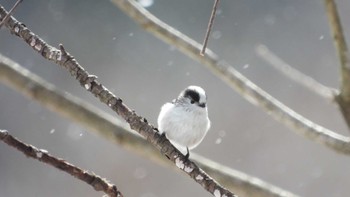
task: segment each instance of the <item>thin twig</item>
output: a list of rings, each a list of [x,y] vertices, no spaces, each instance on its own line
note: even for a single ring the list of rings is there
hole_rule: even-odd
[[[237,196],[222,186],[208,175],[193,162],[182,154],[179,150],[175,148],[165,136],[160,134],[156,128],[148,123],[146,119],[136,114],[136,111],[132,110],[118,97],[117,97],[98,81],[96,76],[89,74],[77,61],[73,56],[69,54],[61,44],[59,45],[59,49],[49,45],[43,40],[24,25],[11,17],[6,25],[13,33],[21,38],[45,59],[52,61],[66,69],[80,84],[83,87],[108,106],[121,117],[129,123],[131,129],[138,132],[157,148],[162,154],[176,165],[180,169],[188,175],[210,193],[214,195],[232,197]],[[1,5],[0,8],[0,16],[6,12]]]
[[[213,8],[211,14],[207,29],[205,37],[203,44],[202,50],[200,51],[200,55],[204,56],[210,34],[216,14],[217,7],[220,1],[221,0],[215,0]]]
[[[172,27],[168,25],[137,4],[134,0],[111,0],[115,4],[135,21],[155,36],[168,43],[178,48],[179,50],[193,59],[199,61],[204,65],[219,78],[253,104],[262,108],[263,110],[298,134],[328,147],[339,153],[346,154],[350,153],[350,138],[341,135],[319,125],[307,119],[291,109],[270,95],[244,76],[236,70],[224,60],[220,60],[215,53],[208,49],[205,56],[201,56],[199,53],[201,45]]]
[[[291,79],[295,82],[307,88],[317,94],[330,101],[335,99],[334,98],[337,93],[337,90],[325,86],[311,77],[307,75],[292,67],[271,51],[264,45],[258,45],[255,49],[258,56],[260,57],[268,63],[274,68],[279,71],[287,77]]]
[[[325,5],[328,18],[331,29],[333,36],[335,46],[340,61],[341,71],[341,83],[340,94],[336,98],[342,112],[344,118],[349,128],[350,128],[350,61],[349,57],[350,57],[344,34],[336,4],[335,0],[325,0]]]
[[[13,12],[17,7],[23,0],[17,0],[17,1],[14,5],[10,10],[6,16],[0,21],[0,30],[2,26],[6,23],[8,19],[11,15]]]
[[[116,186],[108,182],[107,180],[100,177],[87,171],[77,167],[69,163],[62,159],[55,157],[51,155],[45,150],[36,148],[36,147],[24,143],[12,136],[5,130],[0,130],[0,140],[4,142],[8,145],[13,147],[27,156],[52,166],[71,175],[76,178],[90,185],[97,191],[101,191],[105,192],[108,196],[113,197],[123,197],[122,193],[118,190]]]
[[[106,139],[157,163],[175,169],[173,165],[164,159],[152,145],[138,135],[134,134],[125,124],[108,114],[76,97],[65,93],[61,93],[51,84],[14,62],[0,54],[0,81],[13,88],[28,97],[37,101],[53,111],[78,123]],[[192,152],[191,158],[210,175],[216,179],[227,188],[237,192],[238,196],[261,197],[297,197],[296,195],[263,181],[259,179],[210,160]]]

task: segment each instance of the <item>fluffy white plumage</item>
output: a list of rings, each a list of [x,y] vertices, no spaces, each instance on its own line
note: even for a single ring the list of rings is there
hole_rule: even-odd
[[[206,103],[207,98],[205,92],[201,87],[195,86],[190,86],[183,90],[180,94],[173,102],[164,104],[161,109],[160,113],[158,117],[158,128],[160,133],[165,133],[167,137],[173,144],[175,146],[182,151],[186,149],[184,148],[192,149],[199,145],[205,136],[210,127],[210,121],[208,117],[208,113]]]

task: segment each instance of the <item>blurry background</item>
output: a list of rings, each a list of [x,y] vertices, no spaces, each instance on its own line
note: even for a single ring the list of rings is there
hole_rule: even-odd
[[[78,1],[58,0],[23,1],[15,13],[15,17],[50,44],[56,46],[60,43],[92,74],[96,74],[101,82],[151,123],[155,124],[161,105],[175,98],[182,89],[193,84],[201,86],[205,89],[209,98],[208,105],[212,126],[210,132],[195,152],[230,167],[257,177],[302,196],[322,196],[343,197],[349,195],[350,169],[350,157],[339,154],[297,135],[245,100],[201,65],[144,31],[109,1],[82,0]],[[316,95],[282,76],[255,55],[254,49],[257,44],[265,44],[287,62],[326,85],[337,88],[339,83],[339,66],[333,45],[322,0],[267,0],[263,1],[247,0],[222,0],[209,43],[209,47],[254,82],[287,105],[308,118],[342,134],[350,135],[341,115],[335,104]],[[147,197],[212,196],[196,183],[185,175],[162,167],[123,149],[91,133],[84,128],[52,112],[0,83],[0,128],[9,130],[11,134],[26,142],[108,179],[117,185],[126,196]],[[0,197],[35,196],[102,196],[86,184],[60,171],[25,156],[7,145],[0,143]],[[0,34],[0,52],[57,86],[63,91],[80,97],[109,113],[113,113],[79,85],[66,71],[42,58],[21,40],[2,27]],[[186,0],[155,0],[148,5],[147,9],[161,19],[199,42],[203,40],[212,7],[214,1]],[[350,2],[346,0],[337,0],[338,5],[346,36],[350,39]],[[16,0],[1,0],[0,4],[9,10]]]

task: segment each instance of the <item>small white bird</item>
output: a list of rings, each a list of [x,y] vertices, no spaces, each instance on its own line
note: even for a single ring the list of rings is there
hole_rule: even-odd
[[[192,149],[199,145],[205,136],[210,127],[210,121],[208,117],[207,104],[206,106],[207,98],[205,92],[201,87],[195,86],[190,86],[183,90],[180,94],[177,99],[174,99],[171,103],[167,103],[162,106],[160,113],[158,117],[158,129],[160,133],[165,134],[167,138],[171,141],[173,145],[181,151],[187,150],[186,158],[190,157],[189,156],[189,149]]]

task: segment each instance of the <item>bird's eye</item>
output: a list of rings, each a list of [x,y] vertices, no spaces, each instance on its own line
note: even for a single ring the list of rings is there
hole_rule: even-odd
[[[190,101],[192,105],[193,104],[196,102],[193,100]]]

